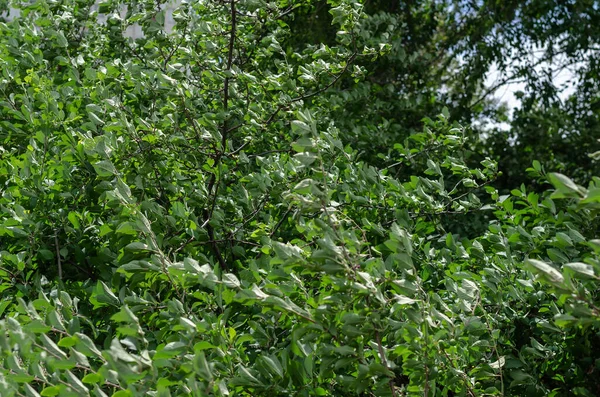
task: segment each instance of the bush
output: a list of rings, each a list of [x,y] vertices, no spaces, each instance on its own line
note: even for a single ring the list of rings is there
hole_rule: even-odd
[[[379,56],[388,46],[367,47],[359,2],[334,1],[330,11],[337,31],[335,46],[308,46],[301,52],[288,51],[289,31],[286,20],[296,5],[283,1],[279,8],[260,2],[183,3],[172,15],[176,23],[172,33],[164,31],[165,11],[153,2],[132,2],[123,18],[117,1],[99,4],[108,21],[100,25],[89,1],[39,2],[22,6],[20,18],[0,25],[2,76],[0,237],[1,247],[0,395],[4,396],[271,395],[551,395],[596,393],[597,287],[600,243],[596,240],[599,179],[585,189],[561,174],[546,174],[538,163],[529,170],[531,177],[554,184],[555,190],[537,194],[518,189],[503,197],[492,186],[499,174],[495,161],[485,158],[477,168],[467,166],[471,143],[462,126],[448,122],[447,113],[423,121],[423,130],[390,147],[389,164],[378,168],[360,161],[356,150],[342,142],[334,114],[321,95],[350,74],[360,83],[361,71],[352,62]],[[132,23],[139,23],[146,37],[134,40],[123,34]],[[478,235],[466,236],[456,219],[472,219]]]

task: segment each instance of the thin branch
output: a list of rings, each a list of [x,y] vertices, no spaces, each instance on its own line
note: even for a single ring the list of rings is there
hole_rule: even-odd
[[[265,128],[272,123],[277,115],[282,109],[287,108],[292,104],[296,102],[305,100],[320,94],[332,87],[332,86],[338,82],[348,69],[358,54],[355,52],[346,60],[346,64],[342,71],[336,75],[334,79],[328,84],[322,88],[307,94],[302,95],[291,99],[285,104],[280,104],[277,108],[269,117],[264,124],[264,128]]]
[[[214,229],[210,223],[216,205],[216,201],[218,196],[219,184],[215,173],[213,173],[209,181],[208,188],[208,194],[212,196],[212,201],[210,209],[204,211],[205,221],[203,226],[205,226],[210,240],[213,242],[212,247],[221,269],[228,270],[228,266],[216,242]],[[237,16],[235,5],[235,0],[231,0],[230,3],[231,26],[227,59],[227,71],[230,72],[233,64],[233,54],[236,36]],[[227,146],[228,132],[228,118],[227,115],[221,127],[221,148],[215,160],[216,164],[220,162],[223,154]],[[223,99],[223,109],[226,114],[229,107],[229,95],[230,73],[228,73],[224,80]]]
[[[5,272],[9,275],[14,279],[16,279],[16,275],[12,272],[4,267],[0,267],[0,271],[4,271]]]
[[[227,156],[232,156],[238,153],[239,152],[251,142],[249,141],[247,141],[243,144],[237,149],[227,154]]]
[[[236,35],[236,25],[237,23],[235,5],[235,0],[231,0],[231,21],[232,25],[231,30],[228,50],[227,71],[230,72],[232,67],[233,61],[233,54]],[[224,89],[223,106],[226,114],[228,110],[229,92],[229,85],[230,79],[229,74],[225,77],[224,84]],[[227,123],[227,116],[223,122],[222,131],[222,150],[225,150],[228,132]]]
[[[288,219],[287,218],[292,209],[292,207],[290,206],[285,213],[278,222],[270,233],[269,237],[272,238],[284,221]]]
[[[174,46],[167,56],[164,59],[164,65],[163,69],[165,69],[165,71],[168,64],[168,63],[176,51],[180,48],[183,43],[184,42],[188,26],[187,23],[184,28],[182,36],[176,46]]]
[[[249,222],[253,219],[264,206],[267,202],[269,195],[265,195],[255,208],[247,218],[243,220],[242,224],[232,232],[231,233],[232,238],[236,234]]]
[[[480,103],[484,100],[491,94],[503,86],[508,84],[512,84],[519,83],[527,81],[526,79],[519,79],[520,70],[516,70],[515,72],[501,80],[486,90],[484,92],[476,101],[469,105],[469,109],[471,109]],[[544,57],[527,67],[530,69],[534,69],[545,62],[551,62],[551,57]],[[558,73],[572,65],[577,63],[579,61],[574,61],[565,63],[555,70],[551,71]]]
[[[335,84],[343,76],[358,54],[355,52],[346,60],[346,64],[342,71],[328,84],[324,87],[311,93],[299,96],[290,100],[290,104],[299,101],[303,100],[308,99],[321,93],[327,90]]]
[[[55,231],[55,233],[54,238],[56,251],[58,268],[58,274],[59,280],[62,280],[62,264],[60,254],[60,249],[57,235],[58,231]]]
[[[280,13],[275,19],[276,20],[278,20],[284,17],[292,12],[301,6],[301,4],[295,4],[297,5],[292,5],[290,6],[285,10]]]
[[[248,158],[264,156],[265,155],[275,153],[288,153],[292,150],[290,149],[280,149],[278,150],[271,150],[263,152],[256,154],[250,154],[247,156]]]
[[[409,161],[419,156],[436,150],[444,147],[443,143],[438,145],[433,145],[419,151],[412,155],[407,156],[405,157],[401,160],[397,162],[385,167],[384,170],[386,170],[397,166],[402,165],[407,161]]]

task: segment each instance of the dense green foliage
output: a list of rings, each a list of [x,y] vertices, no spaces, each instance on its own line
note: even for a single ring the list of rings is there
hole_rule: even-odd
[[[502,2],[486,2],[478,10],[465,3],[422,1],[406,5],[383,1],[237,0],[183,2],[174,12],[175,28],[167,33],[162,1],[103,1],[95,12],[90,0],[9,2],[21,15],[0,25],[0,396],[178,396],[182,395],[381,396],[526,396],[599,395],[600,240],[596,240],[600,205],[600,178],[593,177],[596,112],[588,109],[592,87],[562,103],[554,93],[527,92],[528,100],[511,120],[514,145],[493,128],[483,131],[482,119],[506,120],[506,109],[492,100],[481,82],[492,64],[535,38],[540,46],[566,35],[563,51],[593,71],[594,59],[582,37],[593,38],[560,2],[525,2],[513,12]],[[144,38],[130,39],[124,32],[135,22],[143,28]],[[545,127],[554,139],[536,139]],[[535,18],[547,26],[528,25]]]

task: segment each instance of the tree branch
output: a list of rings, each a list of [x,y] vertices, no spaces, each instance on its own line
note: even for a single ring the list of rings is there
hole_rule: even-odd
[[[226,115],[221,128],[221,147],[215,159],[215,165],[218,165],[226,149],[229,130],[228,129],[228,118],[227,113],[229,106],[229,95],[230,73],[233,63],[233,54],[236,35],[237,19],[235,4],[235,0],[230,1],[231,28],[228,48],[227,63],[227,74],[224,81],[223,100],[223,108]],[[212,243],[212,248],[222,270],[227,270],[228,266],[216,242],[214,229],[210,223],[214,210],[218,196],[219,184],[214,172],[210,178],[207,191],[209,195],[212,195],[212,201],[209,209],[204,210],[205,221],[203,226],[205,226],[210,240]],[[212,191],[214,187],[214,194]]]
[[[328,84],[324,87],[313,92],[296,97],[291,99],[285,104],[280,104],[277,108],[269,117],[264,124],[264,128],[272,123],[279,112],[283,109],[296,102],[308,99],[322,93],[330,88],[339,81],[348,69],[358,54],[355,52],[346,60],[346,64],[342,71],[336,75],[334,79]]]

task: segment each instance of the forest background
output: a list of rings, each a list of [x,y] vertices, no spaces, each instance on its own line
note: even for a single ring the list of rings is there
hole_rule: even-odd
[[[597,238],[600,203],[599,86],[600,3],[593,1],[514,1],[240,0],[184,1],[170,6],[162,1],[0,0],[0,395],[5,396],[357,395],[364,396],[594,396],[600,394],[599,306],[600,242]],[[508,106],[496,93],[509,86],[515,93]]]

